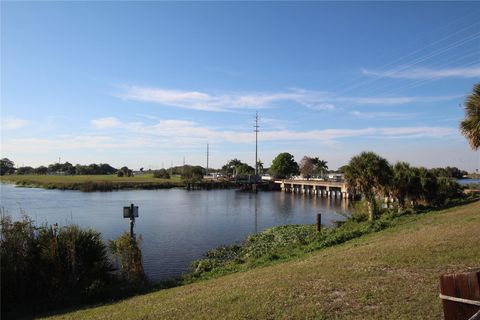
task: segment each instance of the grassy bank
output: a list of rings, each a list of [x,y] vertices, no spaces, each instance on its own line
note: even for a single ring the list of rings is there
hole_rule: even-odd
[[[442,317],[441,303],[438,297],[438,276],[444,272],[460,271],[480,266],[480,201],[442,211],[400,217],[392,227],[354,239],[343,244],[302,254],[290,261],[250,270],[136,297],[116,303],[60,315],[59,318],[160,319],[174,318],[235,319],[311,318],[320,319],[338,318],[353,319],[369,318],[386,319],[437,319]]]
[[[183,187],[184,185],[179,176],[174,176],[170,179],[165,179],[155,178],[150,174],[138,175],[132,177],[118,177],[115,175],[28,175],[9,175],[1,176],[0,181],[9,183],[13,183],[19,186],[32,187],[39,187],[49,189],[69,190],[92,191],[108,191],[124,189],[157,189],[179,187]]]

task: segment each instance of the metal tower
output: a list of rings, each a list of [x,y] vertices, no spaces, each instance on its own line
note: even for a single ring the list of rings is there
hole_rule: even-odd
[[[259,122],[258,112],[256,112],[254,129],[256,142],[255,149],[255,175],[258,176],[258,138],[259,126],[258,122]]]

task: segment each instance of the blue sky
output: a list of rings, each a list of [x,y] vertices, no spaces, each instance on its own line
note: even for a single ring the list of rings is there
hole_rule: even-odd
[[[253,118],[257,110],[260,118],[259,157],[267,166],[279,152],[291,152],[298,161],[306,154],[327,160],[332,170],[347,163],[352,156],[364,150],[375,151],[392,162],[400,160],[428,167],[451,165],[472,171],[480,167],[480,153],[471,151],[465,139],[458,133],[458,124],[463,116],[462,104],[475,83],[480,82],[480,3],[476,2],[295,2],[201,3],[121,2],[1,2],[1,156],[10,158],[18,165],[37,165],[63,161],[78,163],[106,162],[116,166],[159,168],[183,163],[206,165],[206,144],[210,143],[210,166],[219,167],[231,158],[254,164]]]

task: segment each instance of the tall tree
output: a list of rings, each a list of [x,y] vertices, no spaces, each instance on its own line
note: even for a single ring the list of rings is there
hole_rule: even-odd
[[[387,160],[372,152],[362,152],[361,154],[353,157],[350,161],[345,173],[345,178],[350,188],[354,191],[363,194],[367,202],[369,210],[369,220],[372,220],[377,216],[378,210],[375,199],[376,195],[379,195],[385,192],[390,182],[392,175],[392,170]]]
[[[203,178],[204,169],[200,166],[193,166],[185,165],[184,168],[182,175],[182,180],[186,182],[187,183],[195,183],[201,181]]]
[[[473,150],[477,150],[480,146],[480,82],[474,85],[473,91],[467,98],[464,105],[465,113],[465,118],[460,124],[460,129],[463,135],[465,135],[468,140],[470,145]]]
[[[313,160],[315,167],[314,172],[315,170],[315,173],[323,177],[327,171],[328,170],[327,161],[323,160],[321,160],[317,157],[316,156]]]
[[[222,166],[221,170],[222,174],[229,176],[237,174],[236,173],[236,167],[243,164],[241,161],[235,158],[236,159],[233,159],[228,162],[223,166]]]
[[[421,191],[420,178],[416,171],[406,162],[397,162],[393,167],[393,177],[391,186],[391,190],[394,197],[398,198],[399,207],[399,211],[405,208],[406,199],[416,200],[417,196]]]
[[[0,175],[9,174],[11,174],[15,172],[14,162],[7,158],[2,158],[0,161]]]
[[[308,180],[313,174],[315,170],[315,165],[313,159],[307,156],[304,156],[300,162],[299,168],[301,173],[302,177],[307,179]]]
[[[279,154],[274,160],[273,158],[272,164],[270,168],[270,174],[277,178],[285,178],[297,174],[299,170],[298,164],[294,161],[294,156],[289,153],[285,152]]]
[[[250,175],[255,173],[255,169],[247,164],[245,163],[241,163],[241,164],[236,166],[236,174],[239,175]]]
[[[438,192],[438,184],[437,179],[433,172],[423,167],[416,169],[416,170],[420,180],[421,190],[421,194],[420,192],[421,197],[426,203],[430,204],[434,203]]]
[[[263,174],[264,166],[263,162],[260,160],[258,160],[257,163],[258,175],[262,175]]]

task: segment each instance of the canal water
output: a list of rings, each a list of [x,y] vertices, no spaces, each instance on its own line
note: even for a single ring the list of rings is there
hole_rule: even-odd
[[[344,221],[349,212],[346,200],[332,199],[281,192],[260,192],[256,194],[231,190],[189,191],[181,189],[157,190],[135,190],[108,192],[91,192],[48,190],[36,188],[22,188],[7,184],[0,184],[0,208],[15,219],[20,218],[22,214],[26,214],[36,221],[38,225],[44,223],[64,225],[73,223],[83,227],[91,227],[102,233],[104,240],[114,239],[124,232],[129,230],[129,219],[123,219],[122,207],[133,203],[139,206],[139,217],[136,221],[135,230],[137,234],[142,236],[142,250],[145,270],[151,281],[157,281],[180,275],[187,270],[193,260],[200,258],[204,252],[220,245],[237,243],[245,239],[247,235],[258,232],[273,226],[293,224],[313,224],[317,213],[322,212],[322,224],[332,225],[334,221]]]
[[[461,179],[457,180],[457,183],[461,184],[459,185],[476,184],[480,184],[480,179]]]

